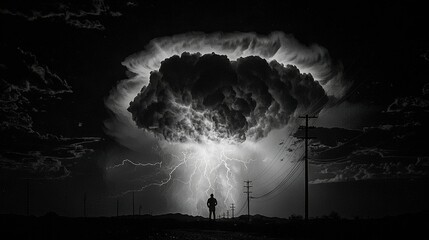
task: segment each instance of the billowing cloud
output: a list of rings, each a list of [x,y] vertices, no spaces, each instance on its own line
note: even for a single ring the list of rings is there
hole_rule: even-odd
[[[228,209],[230,203],[241,203],[242,181],[252,176],[261,176],[261,168],[266,168],[262,175],[275,179],[282,179],[290,166],[302,155],[302,148],[293,153],[288,143],[281,145],[283,150],[278,150],[279,142],[294,133],[298,125],[297,115],[319,113],[328,100],[335,101],[344,97],[349,85],[342,77],[342,67],[331,60],[326,49],[315,44],[306,47],[291,36],[280,32],[274,32],[267,36],[250,33],[215,34],[190,33],[155,39],[150,42],[142,52],[130,56],[122,63],[127,69],[128,79],[119,82],[104,103],[113,115],[105,121],[106,133],[114,137],[120,144],[141,154],[141,158],[129,159],[137,164],[156,163],[158,159],[147,156],[152,154],[142,150],[158,145],[162,163],[154,174],[154,178],[136,179],[127,173],[123,181],[141,182],[132,189],[123,189],[123,194],[135,191],[143,191],[149,187],[168,185],[168,194],[175,211],[197,214],[205,214],[207,197],[212,193],[217,197],[220,211]],[[258,194],[276,187],[279,181],[270,181],[254,191]],[[117,159],[110,164],[114,166],[121,165],[113,171],[127,170]],[[282,157],[275,151],[286,153]],[[114,170],[107,167],[106,171],[110,173]]]
[[[312,153],[313,151],[312,162],[319,171],[311,183],[322,183],[365,180],[374,179],[395,179],[399,178],[406,179],[427,178],[429,174],[428,161],[429,152],[423,140],[428,129],[427,122],[429,118],[429,103],[425,91],[426,85],[423,85],[422,95],[416,96],[407,96],[394,99],[378,116],[380,124],[375,126],[365,127],[360,130],[350,130],[335,128],[315,128],[311,133],[319,138],[313,141]]]
[[[151,76],[151,72],[156,71],[160,72],[161,62],[176,55],[181,56],[185,51],[192,55],[198,52],[201,56],[213,53],[219,55],[225,55],[228,60],[238,63],[237,59],[252,56],[256,56],[266,61],[273,72],[281,72],[281,66],[293,72],[291,67],[286,65],[294,65],[300,70],[296,73],[309,73],[321,86],[327,95],[332,99],[341,98],[346,92],[350,85],[342,79],[342,70],[341,65],[335,64],[330,58],[326,49],[315,44],[308,46],[302,45],[292,36],[279,32],[274,32],[267,36],[263,36],[252,33],[234,33],[230,34],[218,33],[209,34],[199,33],[190,33],[155,39],[150,42],[142,52],[129,56],[122,64],[127,67],[130,78],[119,82],[105,101],[106,106],[115,116],[105,121],[106,132],[115,137],[124,146],[135,148],[136,143],[147,143],[152,138],[140,130],[128,109],[130,105],[141,91],[143,87],[149,84]],[[317,106],[324,106],[316,102],[325,99],[315,98],[311,103]],[[157,127],[144,123],[149,127]],[[285,89],[276,89],[280,92]],[[315,112],[321,111],[319,107]],[[292,104],[292,102],[280,101]],[[274,66],[276,61],[278,67]],[[289,111],[288,107],[283,108]],[[154,74],[151,78],[156,78]],[[297,95],[292,97],[297,99]]]
[[[425,110],[427,111],[429,107],[429,99],[422,97],[418,97],[411,96],[407,97],[399,98],[395,99],[393,103],[388,106],[387,112],[400,112],[404,113],[411,112],[415,112],[421,110]],[[425,94],[424,87],[423,89],[423,93]]]
[[[110,10],[110,6],[103,1],[105,0],[93,0],[91,5],[89,6],[68,5],[63,3],[56,3],[51,5],[47,4],[44,10],[36,8],[31,10],[25,9],[21,10],[19,9],[0,9],[0,14],[21,17],[29,21],[34,21],[44,19],[59,19],[70,25],[78,28],[91,29],[103,30],[106,28],[94,17],[104,16],[117,17],[123,15],[119,12]]]
[[[309,74],[303,74],[294,66],[290,65],[284,66],[275,61],[268,62],[258,56],[251,56],[231,61],[225,56],[210,54],[205,55],[184,53],[180,56],[174,56],[163,61],[159,70],[151,73],[150,82],[135,98],[128,109],[132,114],[137,125],[159,135],[163,136],[166,140],[183,142],[191,140],[198,142],[205,140],[217,141],[222,140],[232,140],[238,142],[243,142],[248,138],[256,140],[266,136],[274,128],[281,128],[287,124],[291,116],[298,108],[302,112],[312,112],[325,104],[328,98],[319,83]]]
[[[49,105],[59,103],[63,97],[73,93],[72,88],[65,79],[56,74],[50,67],[40,61],[33,53],[21,49],[3,48],[2,55],[0,61],[8,63],[0,65],[0,84],[1,88],[0,97],[0,133],[2,137],[0,152],[0,171],[13,171],[23,178],[38,178],[51,179],[64,178],[70,174],[70,166],[74,165],[74,161],[93,151],[88,145],[99,142],[102,138],[94,137],[75,137],[69,138],[39,127],[46,120],[52,121],[52,113],[48,113]]]
[[[328,183],[340,182],[357,181],[384,179],[409,179],[428,178],[428,166],[429,162],[427,158],[422,158],[410,157],[406,158],[399,156],[384,158],[378,155],[374,151],[372,155],[367,151],[357,154],[348,157],[348,161],[330,163],[320,166],[320,171],[311,181],[312,184]]]
[[[59,99],[61,95],[73,92],[68,82],[57,75],[46,65],[39,62],[35,55],[20,48],[16,49],[7,49],[3,48],[3,55],[0,60],[12,63],[3,66],[0,70],[1,75],[0,82],[1,87],[0,99],[1,105],[0,110],[2,113],[0,124],[0,129],[4,130],[12,127],[25,130],[27,132],[34,132],[33,127],[33,122],[31,114],[39,111],[35,106],[31,104],[32,97],[35,95],[43,96],[44,99]]]

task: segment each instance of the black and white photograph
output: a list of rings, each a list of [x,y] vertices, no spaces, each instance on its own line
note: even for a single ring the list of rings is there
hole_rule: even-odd
[[[423,239],[429,228],[429,141],[425,138],[429,133],[429,56],[428,11],[423,1],[249,1],[63,0],[1,0],[0,5],[0,224],[0,239],[251,239]]]

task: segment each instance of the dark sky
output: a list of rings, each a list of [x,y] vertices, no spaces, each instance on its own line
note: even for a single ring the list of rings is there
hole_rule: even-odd
[[[154,163],[163,158],[152,151],[153,143],[135,147],[125,146],[114,136],[108,134],[104,122],[116,116],[105,106],[105,100],[120,81],[132,76],[121,63],[129,56],[144,50],[152,39],[191,32],[214,33],[254,32],[265,36],[276,30],[291,34],[304,45],[318,44],[327,50],[333,63],[342,68],[342,80],[350,86],[342,99],[326,104],[315,124],[317,128],[310,131],[318,139],[312,142],[312,161],[310,167],[310,216],[319,216],[335,211],[346,217],[375,217],[427,210],[429,206],[428,184],[429,156],[425,135],[428,131],[429,89],[429,40],[425,32],[426,18],[425,8],[405,1],[388,1],[377,3],[361,1],[338,4],[278,1],[214,2],[194,1],[163,3],[156,1],[105,1],[1,1],[0,6],[0,82],[1,89],[0,124],[0,161],[1,213],[25,214],[26,180],[30,183],[31,214],[40,215],[53,211],[63,215],[82,216],[83,195],[87,194],[89,216],[116,215],[116,196],[126,190],[139,188],[139,179],[150,180],[157,166],[127,166],[123,172],[108,171],[108,167],[127,159],[136,162],[144,156],[152,159],[148,162]],[[271,216],[287,217],[292,214],[303,214],[303,180],[301,175],[288,189],[284,186],[270,199],[254,199],[255,213]],[[167,184],[161,187],[153,186],[136,193],[136,200],[144,213],[159,214],[178,210],[167,193],[173,187]],[[131,193],[119,196],[122,214],[131,214]]]

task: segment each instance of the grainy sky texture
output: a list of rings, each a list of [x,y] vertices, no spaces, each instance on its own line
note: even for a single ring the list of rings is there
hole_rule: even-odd
[[[362,1],[339,4],[284,2],[219,2],[210,5],[197,1],[162,3],[155,1],[100,1],[1,1],[0,6],[0,175],[0,213],[24,214],[27,181],[30,187],[30,214],[41,215],[53,211],[61,215],[81,216],[83,196],[87,196],[88,216],[116,215],[116,199],[121,202],[121,214],[131,214],[131,192],[135,191],[136,201],[145,213],[157,214],[175,212],[206,216],[205,200],[212,191],[220,203],[219,210],[224,211],[233,202],[240,208],[244,205],[243,180],[253,180],[252,213],[283,217],[304,213],[302,164],[303,142],[296,138],[304,133],[297,128],[304,123],[297,116],[304,114],[315,114],[319,117],[309,122],[316,127],[309,132],[317,137],[310,145],[310,216],[320,216],[335,211],[345,217],[390,215],[428,210],[429,153],[424,138],[428,131],[429,85],[429,40],[424,31],[425,7],[404,2],[367,3]]]

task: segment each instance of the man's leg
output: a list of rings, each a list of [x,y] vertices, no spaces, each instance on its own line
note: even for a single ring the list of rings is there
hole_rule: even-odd
[[[211,220],[212,211],[209,209],[209,220]]]
[[[213,220],[216,220],[216,217],[215,210],[213,210]]]

